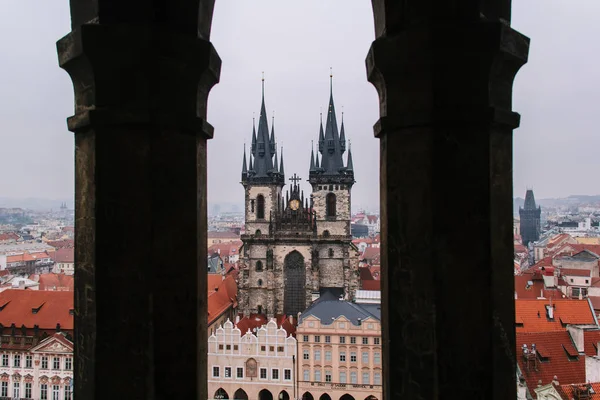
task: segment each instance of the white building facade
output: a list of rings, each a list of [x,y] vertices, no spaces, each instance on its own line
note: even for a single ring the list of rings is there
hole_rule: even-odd
[[[208,385],[209,399],[277,399],[288,400],[296,398],[297,380],[296,352],[297,346],[296,339],[288,334],[286,330],[278,327],[274,320],[259,328],[255,334],[249,331],[243,334],[229,319],[223,326],[219,328],[208,338]]]
[[[7,336],[2,336],[2,342],[0,346],[0,398],[5,399],[65,400],[73,400],[72,384],[73,376],[73,343],[61,333],[57,333],[52,336],[46,338],[34,346],[27,347],[29,339],[33,345],[32,337],[15,337],[22,342],[17,343],[14,339]]]

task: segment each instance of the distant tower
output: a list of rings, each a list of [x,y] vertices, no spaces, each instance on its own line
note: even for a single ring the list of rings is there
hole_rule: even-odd
[[[520,222],[520,228],[523,246],[528,246],[530,242],[534,242],[539,240],[541,227],[540,221],[541,219],[541,208],[536,206],[534,195],[532,190],[528,189],[526,193],[524,208],[519,208]]]

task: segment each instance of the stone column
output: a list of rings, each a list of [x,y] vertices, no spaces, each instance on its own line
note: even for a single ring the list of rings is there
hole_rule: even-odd
[[[75,135],[75,228],[75,344],[74,397],[80,399],[206,399],[207,300],[206,279],[206,140],[212,137],[213,128],[206,122],[207,95],[220,76],[220,60],[209,40],[213,1],[192,0],[185,2],[169,1],[71,0],[72,32],[57,42],[59,62],[72,78],[75,95],[75,114],[68,119],[68,127]]]
[[[384,399],[508,399],[516,397],[512,215],[512,132],[519,124],[519,115],[512,111],[512,87],[514,76],[527,59],[529,39],[510,28],[510,0],[439,2],[420,0],[373,0],[376,36],[366,60],[368,77],[379,92],[381,118],[374,127],[376,137],[380,138],[383,290]]]

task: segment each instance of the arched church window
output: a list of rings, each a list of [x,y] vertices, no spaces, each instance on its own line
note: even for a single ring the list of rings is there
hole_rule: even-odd
[[[260,230],[256,230],[255,233],[256,236],[260,236],[261,235],[261,231]]]
[[[326,197],[326,216],[329,217],[335,217],[336,215],[336,195],[333,193],[328,193]]]
[[[327,238],[330,237],[330,232],[328,230],[324,230],[323,233],[323,237]]]
[[[263,282],[262,279],[259,279],[258,282],[258,286],[262,286]]]
[[[263,195],[258,195],[257,198],[257,219],[264,219],[265,217],[265,200]]]
[[[333,257],[334,255],[334,250],[331,248],[329,248],[328,253],[329,257]]]
[[[262,271],[263,269],[263,265],[261,261],[257,261],[256,264],[256,271]]]

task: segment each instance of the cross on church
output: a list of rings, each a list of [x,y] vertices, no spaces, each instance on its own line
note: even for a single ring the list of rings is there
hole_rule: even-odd
[[[292,177],[288,179],[294,182],[294,185],[297,185],[297,182],[302,180],[300,179],[302,178],[298,177],[296,173],[294,173],[293,177]]]

